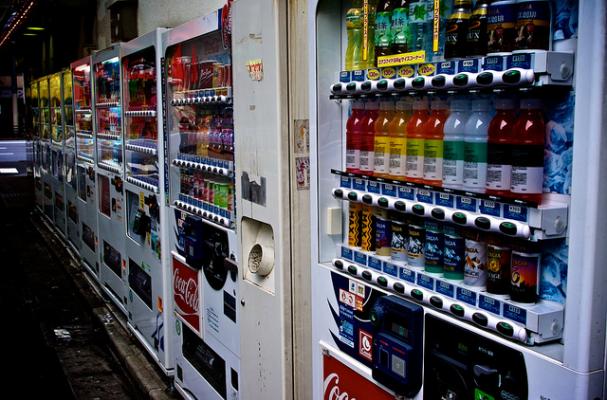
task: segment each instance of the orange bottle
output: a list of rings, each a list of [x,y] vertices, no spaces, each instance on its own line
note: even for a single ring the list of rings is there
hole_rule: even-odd
[[[423,169],[424,183],[435,186],[442,186],[442,178],[443,150],[444,126],[445,122],[448,117],[448,109],[446,101],[439,98],[434,98],[431,103],[431,112],[429,117],[424,125],[424,165]]]
[[[413,113],[407,124],[407,137],[406,180],[417,183],[423,183],[424,149],[424,142],[425,136],[424,129],[424,125],[428,117],[428,103],[426,98],[417,98],[412,106]]]
[[[396,103],[395,113],[388,126],[389,138],[389,178],[397,180],[404,180],[406,175],[406,127],[411,115],[411,109],[412,99],[408,98],[403,98]]]
[[[394,104],[392,100],[382,100],[380,103],[380,108],[374,127],[375,131],[374,144],[374,170],[373,175],[376,177],[388,178],[389,174],[389,129],[388,131],[389,124],[394,113]]]

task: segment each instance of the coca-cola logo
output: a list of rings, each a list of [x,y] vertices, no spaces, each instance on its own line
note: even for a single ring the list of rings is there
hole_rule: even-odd
[[[180,274],[181,268],[175,268],[173,275],[173,283],[175,296],[175,300],[187,306],[186,312],[187,314],[198,313],[199,309],[198,283],[193,277],[182,277]]]
[[[356,400],[355,397],[350,398],[347,392],[342,393],[339,384],[340,379],[338,373],[332,373],[325,378],[323,385],[323,398],[326,400]]]
[[[356,400],[360,399],[387,400],[394,400],[394,396],[389,393],[364,376],[362,376],[331,355],[323,355],[323,374],[324,378],[323,385],[323,400]]]

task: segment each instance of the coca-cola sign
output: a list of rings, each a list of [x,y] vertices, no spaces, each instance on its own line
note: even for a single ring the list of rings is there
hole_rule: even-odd
[[[187,322],[193,328],[198,332],[200,331],[199,294],[199,286],[198,271],[191,268],[177,260],[173,258],[173,283],[175,310],[179,316]]]
[[[394,400],[394,396],[364,377],[360,375],[330,355],[323,355],[323,400],[366,400],[370,399],[377,400]]]

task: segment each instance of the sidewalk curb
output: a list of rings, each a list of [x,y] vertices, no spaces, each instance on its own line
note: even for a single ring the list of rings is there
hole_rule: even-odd
[[[94,318],[106,338],[109,346],[131,381],[135,383],[137,391],[145,398],[153,400],[172,400],[180,397],[172,395],[173,388],[170,379],[162,374],[150,360],[148,355],[127,329],[127,322],[123,315],[106,299],[89,274],[85,271],[75,253],[39,213],[34,213],[31,218],[33,225],[49,243],[54,256],[61,260],[64,268],[87,303]]]

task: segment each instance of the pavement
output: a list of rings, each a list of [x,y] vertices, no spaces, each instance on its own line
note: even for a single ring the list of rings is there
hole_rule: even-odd
[[[171,382],[162,373],[135,338],[128,331],[124,317],[95,286],[90,276],[83,269],[74,253],[50,226],[49,222],[37,212],[33,211],[33,182],[28,160],[29,151],[20,144],[11,145],[0,141],[0,262],[2,276],[0,280],[0,309],[2,313],[0,344],[4,344],[2,381],[11,385],[11,394],[17,392],[19,398],[98,399],[176,399]],[[18,174],[1,174],[2,168],[17,168]],[[9,156],[2,153],[14,153]]]

